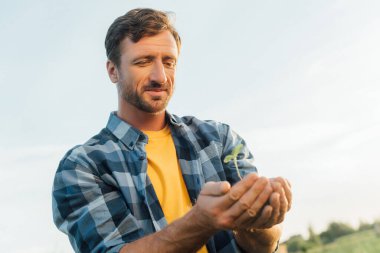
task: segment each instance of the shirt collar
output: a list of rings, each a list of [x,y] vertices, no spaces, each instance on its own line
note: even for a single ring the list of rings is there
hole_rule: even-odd
[[[130,149],[133,150],[138,140],[140,140],[144,142],[147,142],[147,137],[140,131],[118,117],[116,112],[114,111],[115,112],[111,112],[106,128],[123,143]]]
[[[166,111],[165,114],[166,112],[166,118],[170,125],[171,124],[175,126],[180,127],[184,125],[184,124],[181,119],[181,118],[173,114],[170,114],[170,113]]]
[[[115,111],[110,113],[109,119],[106,128],[116,137],[122,142],[130,149],[134,149],[135,146],[138,141],[143,141],[141,142],[147,143],[148,139],[146,135],[140,130],[135,128],[117,116],[117,112]],[[179,127],[184,124],[179,116],[173,115],[166,111],[166,117],[168,120],[169,124]]]

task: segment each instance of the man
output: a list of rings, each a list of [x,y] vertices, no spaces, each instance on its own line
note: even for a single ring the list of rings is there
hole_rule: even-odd
[[[87,142],[70,150],[61,161],[55,177],[53,193],[53,209],[55,225],[68,235],[75,252],[275,252],[281,232],[280,225],[290,207],[291,195],[289,183],[282,178],[269,179],[258,176],[252,162],[253,157],[247,148],[243,139],[226,125],[212,121],[202,121],[193,117],[178,117],[167,112],[166,107],[173,93],[176,67],[181,44],[180,37],[172,25],[166,13],[150,9],[135,9],[115,20],[108,30],[105,43],[108,58],[107,69],[111,81],[117,84],[118,96],[118,111],[111,114],[107,127]],[[239,144],[243,146],[237,157],[237,164],[243,177],[241,181],[233,162],[223,163],[224,158]]]

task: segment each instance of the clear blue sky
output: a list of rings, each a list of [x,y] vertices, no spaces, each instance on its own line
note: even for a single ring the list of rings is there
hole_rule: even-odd
[[[256,164],[262,175],[287,177],[292,182],[294,191],[294,205],[285,223],[284,239],[295,233],[305,233],[310,223],[320,232],[332,219],[356,224],[359,220],[370,221],[380,217],[380,204],[377,197],[380,193],[380,148],[380,61],[380,1],[344,1],[340,0],[302,1],[135,1],[16,1],[3,2],[0,12],[0,113],[1,117],[0,146],[0,218],[0,245],[9,252],[72,252],[66,237],[55,228],[52,222],[50,193],[54,173],[61,158],[67,149],[86,140],[105,126],[109,113],[116,109],[116,89],[106,76],[104,41],[106,30],[115,18],[136,7],[149,7],[176,12],[176,25],[184,41],[177,73],[176,92],[169,108],[171,112],[180,115],[195,115],[203,119],[212,119],[228,123],[248,142],[256,158]]]

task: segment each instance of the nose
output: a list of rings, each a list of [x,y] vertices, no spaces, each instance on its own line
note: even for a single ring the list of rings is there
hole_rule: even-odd
[[[165,68],[162,62],[160,61],[156,61],[153,66],[153,68],[151,72],[150,79],[151,79],[150,81],[156,82],[161,84],[165,84],[167,81],[167,76],[165,70]]]

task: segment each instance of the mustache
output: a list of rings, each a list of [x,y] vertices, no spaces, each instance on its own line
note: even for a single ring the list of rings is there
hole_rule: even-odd
[[[164,84],[152,81],[153,82],[151,82],[143,88],[145,89],[143,90],[168,90],[168,85],[169,84],[165,83]]]

